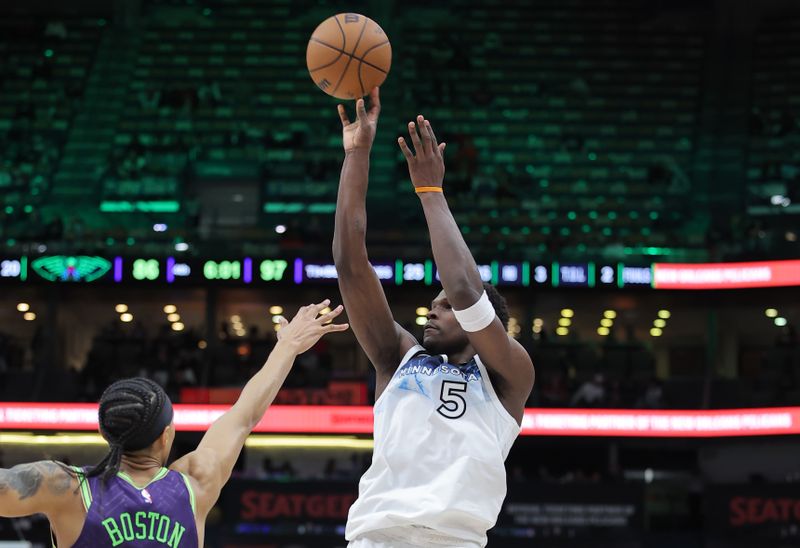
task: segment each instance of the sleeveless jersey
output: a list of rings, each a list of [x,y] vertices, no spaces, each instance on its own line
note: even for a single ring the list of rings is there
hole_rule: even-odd
[[[195,516],[195,501],[189,478],[181,473],[162,468],[148,484],[141,488],[136,486],[128,475],[123,472],[110,479],[103,485],[99,477],[85,478],[83,469],[76,468],[80,485],[80,494],[87,512],[82,532],[72,548],[124,547],[147,548],[198,548],[198,538]]]
[[[437,535],[451,537],[455,546],[460,541],[483,547],[487,542],[486,531],[494,526],[506,493],[505,459],[521,428],[502,405],[493,388],[486,369],[478,356],[461,366],[448,363],[446,356],[431,356],[418,344],[408,352],[374,407],[374,451],[372,464],[359,482],[359,497],[350,509],[346,530],[347,540],[369,537],[369,533],[390,530],[395,534],[405,526],[411,539],[421,530]],[[449,544],[444,539],[435,544]],[[419,545],[433,545],[433,540]]]

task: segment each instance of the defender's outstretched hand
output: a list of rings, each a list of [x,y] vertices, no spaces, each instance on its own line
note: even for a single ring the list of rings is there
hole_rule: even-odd
[[[447,143],[438,143],[430,122],[421,115],[418,115],[416,124],[412,120],[408,125],[410,137],[414,147],[414,155],[403,137],[397,138],[400,148],[407,161],[411,180],[415,188],[426,187],[436,187],[441,188],[443,181],[445,170],[443,155]]]
[[[343,309],[342,305],[323,315],[318,314],[330,304],[330,299],[326,299],[320,303],[308,305],[300,308],[298,312],[290,323],[282,316],[279,321],[281,327],[277,334],[278,340],[291,345],[297,355],[310,349],[324,334],[348,330],[349,324],[334,324],[330,322],[342,313]]]
[[[346,153],[356,150],[370,150],[376,133],[377,124],[381,108],[379,93],[379,88],[375,87],[370,93],[370,109],[366,110],[364,98],[359,98],[356,102],[356,121],[351,123],[344,105],[340,104],[337,106],[339,115],[343,128],[343,145]]]

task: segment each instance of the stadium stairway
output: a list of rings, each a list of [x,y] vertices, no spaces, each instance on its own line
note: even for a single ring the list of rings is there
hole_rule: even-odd
[[[135,67],[141,33],[116,27],[108,27],[102,36],[84,95],[83,107],[74,119],[68,136],[63,158],[55,178],[53,194],[57,201],[67,201],[72,205],[78,202],[94,203],[97,199],[100,178],[113,144],[116,126],[125,105],[128,83]]]

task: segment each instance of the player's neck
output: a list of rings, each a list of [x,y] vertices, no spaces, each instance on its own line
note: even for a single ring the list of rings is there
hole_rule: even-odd
[[[447,355],[448,360],[447,361],[452,364],[457,365],[463,364],[468,362],[476,355],[476,351],[471,345],[467,345],[464,349]]]
[[[156,456],[150,455],[123,455],[120,467],[120,471],[125,473],[135,480],[149,480],[159,472],[163,467],[163,463]]]

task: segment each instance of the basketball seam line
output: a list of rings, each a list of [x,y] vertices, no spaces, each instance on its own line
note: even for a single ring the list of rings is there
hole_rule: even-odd
[[[338,89],[346,74],[353,57],[351,56],[341,75],[340,79],[336,86],[331,93],[334,94]],[[366,28],[369,19],[365,17],[365,20],[358,38],[353,48],[353,52],[354,54]],[[338,24],[338,18],[337,21]]]
[[[385,74],[389,72],[370,62],[346,52],[343,50],[316,38],[312,37],[311,40],[322,45],[355,59],[357,59],[363,63]],[[384,45],[389,44],[388,39],[387,41],[377,44],[366,51],[368,51]],[[316,71],[317,69],[313,69]]]
[[[332,61],[331,62],[313,69],[309,69],[309,73],[313,73],[314,72],[328,67],[338,62],[342,55],[346,55],[343,51],[339,51],[339,55]],[[326,44],[322,44],[320,45],[324,45]],[[312,40],[314,40],[313,37]]]
[[[334,16],[334,19],[342,35],[342,48],[341,52],[344,53],[346,52],[345,47],[346,49],[347,41],[347,36],[341,25],[341,24],[338,19],[338,17]]]
[[[369,48],[364,52],[359,60],[359,64],[358,66],[357,73],[361,90],[363,96],[367,92],[364,85],[362,77],[362,66],[365,62],[364,61],[364,57],[366,57],[369,52],[389,42],[388,40],[380,44],[376,44]],[[385,76],[389,73],[384,72]]]

